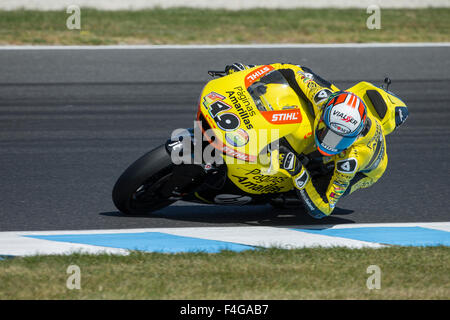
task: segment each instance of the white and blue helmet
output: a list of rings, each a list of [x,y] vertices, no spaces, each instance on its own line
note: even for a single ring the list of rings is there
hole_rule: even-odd
[[[340,153],[350,147],[355,142],[365,126],[367,113],[367,109],[364,103],[359,97],[352,93],[343,91],[339,91],[331,95],[324,105],[322,113],[316,118],[314,134],[315,142],[319,152],[326,156],[331,156]]]

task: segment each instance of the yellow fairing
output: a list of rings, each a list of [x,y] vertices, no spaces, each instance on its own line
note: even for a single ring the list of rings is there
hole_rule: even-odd
[[[396,125],[395,120],[395,106],[405,106],[404,102],[395,96],[380,88],[373,85],[373,84],[366,82],[360,82],[352,87],[346,90],[355,94],[361,98],[364,102],[367,107],[369,115],[379,120],[383,127],[384,134],[387,135],[391,133],[395,129]],[[367,90],[376,90],[381,96],[386,104],[387,108],[386,115],[382,118],[380,117],[368,95]]]
[[[210,81],[204,88],[199,103],[199,118],[205,131],[205,136],[210,137],[214,135],[212,144],[218,149],[223,151],[223,156],[228,168],[228,177],[243,191],[254,194],[286,192],[293,188],[292,180],[286,171],[278,168],[278,154],[268,152],[268,146],[284,136],[298,152],[311,145],[313,120],[305,109],[306,103],[296,95],[292,88],[279,77],[278,72],[272,66],[266,65],[238,72]]]

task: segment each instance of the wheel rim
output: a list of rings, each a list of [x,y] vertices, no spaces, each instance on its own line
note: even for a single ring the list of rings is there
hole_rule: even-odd
[[[149,206],[153,206],[163,202],[168,201],[167,198],[164,198],[160,195],[159,191],[164,184],[172,177],[172,173],[167,173],[158,178],[152,177],[144,182],[141,186],[138,187],[131,197],[131,201],[130,206],[135,209],[148,208]],[[157,179],[155,182],[155,178]]]

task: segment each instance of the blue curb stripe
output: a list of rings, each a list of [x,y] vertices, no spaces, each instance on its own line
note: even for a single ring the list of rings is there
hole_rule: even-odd
[[[25,237],[54,241],[91,245],[141,251],[152,252],[174,253],[179,252],[201,252],[216,253],[222,250],[240,251],[256,249],[254,247],[228,242],[202,239],[189,237],[172,235],[158,232],[145,232],[141,233],[104,234],[55,235],[34,235]]]
[[[363,227],[359,228],[326,229],[292,229],[294,230],[314,234],[351,239],[356,240],[392,245],[409,246],[440,246],[438,245],[450,246],[450,232],[419,227]]]

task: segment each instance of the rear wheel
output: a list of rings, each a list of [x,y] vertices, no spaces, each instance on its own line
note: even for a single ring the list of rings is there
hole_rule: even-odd
[[[147,153],[130,165],[118,179],[113,189],[112,195],[113,201],[118,210],[125,214],[132,215],[143,215],[155,211],[172,204],[176,200],[169,200],[167,196],[163,196],[160,192],[165,183],[172,177],[172,171],[174,166],[169,155],[166,150],[165,145],[162,145]]]

